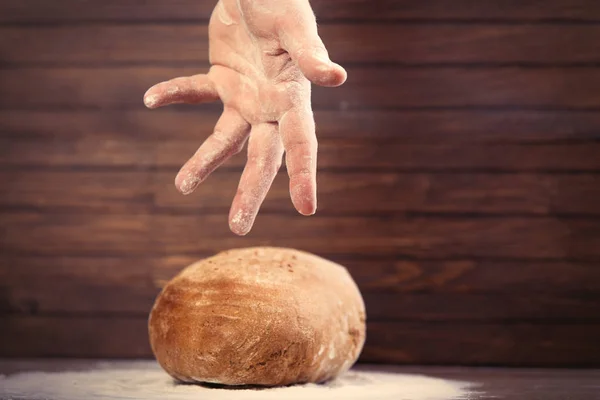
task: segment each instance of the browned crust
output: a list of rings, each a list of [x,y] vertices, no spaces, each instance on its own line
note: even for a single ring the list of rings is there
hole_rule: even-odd
[[[257,247],[231,250],[200,261],[185,269],[168,283],[158,297],[150,315],[149,324],[150,344],[159,364],[175,378],[187,382],[204,382],[228,385],[254,385],[271,386],[305,382],[321,382],[332,378],[351,367],[362,350],[365,338],[365,313],[363,300],[357,287],[345,268],[317,256],[292,249]]]

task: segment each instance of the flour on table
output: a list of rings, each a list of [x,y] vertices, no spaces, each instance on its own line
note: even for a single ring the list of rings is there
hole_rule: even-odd
[[[78,372],[28,372],[5,376],[0,376],[0,399],[5,400],[97,400],[101,399],[186,400],[261,400],[280,399],[293,400],[366,399],[389,400],[435,400],[468,399],[468,383],[447,380],[418,375],[355,371],[351,371],[334,381],[324,384],[311,384],[269,389],[227,389],[175,383],[169,376],[154,363],[146,362],[119,363],[119,367],[106,363],[99,363],[95,369]]]

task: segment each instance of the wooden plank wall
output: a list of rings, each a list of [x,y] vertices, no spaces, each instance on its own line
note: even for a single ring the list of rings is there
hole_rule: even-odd
[[[279,176],[251,235],[238,239],[227,230],[227,213],[245,157],[234,158],[191,197],[178,196],[172,184],[176,171],[211,131],[219,110],[214,107],[179,107],[150,112],[140,102],[145,89],[159,80],[207,69],[207,23],[214,1],[167,0],[3,0],[0,11],[0,356],[150,357],[146,331],[146,316],[162,283],[190,262],[223,249],[254,245],[290,246],[312,251],[347,265],[364,293],[369,315],[368,342],[361,360],[371,362],[531,366],[600,366],[600,3],[596,0],[313,0],[321,32],[333,58],[347,67],[350,79],[342,88],[313,90],[320,145],[320,207],[317,215],[308,219],[295,214],[288,198],[285,171]]]

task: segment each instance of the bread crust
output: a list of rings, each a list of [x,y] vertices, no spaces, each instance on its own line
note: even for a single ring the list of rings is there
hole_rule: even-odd
[[[179,381],[237,385],[274,386],[308,382],[324,382],[349,369],[357,359],[363,347],[366,333],[364,303],[357,286],[344,267],[314,255],[293,249],[266,247],[255,247],[230,250],[197,262],[184,269],[165,286],[157,298],[149,317],[149,333],[151,346],[157,360],[164,370]]]

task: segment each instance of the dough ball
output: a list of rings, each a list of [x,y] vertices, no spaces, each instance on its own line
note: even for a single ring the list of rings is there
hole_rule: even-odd
[[[193,264],[182,271],[165,286],[156,300],[149,319],[149,332],[151,347],[160,365],[172,376],[180,381],[211,383],[226,385],[249,385],[272,386],[326,381],[346,371],[356,362],[365,341],[365,310],[362,297],[354,281],[344,267],[311,254],[291,249],[262,247],[226,251]]]

